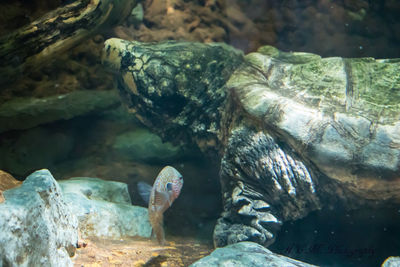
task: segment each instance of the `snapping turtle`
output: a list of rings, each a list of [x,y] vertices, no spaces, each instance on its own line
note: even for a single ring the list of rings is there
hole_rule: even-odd
[[[174,142],[194,142],[205,153],[220,163],[220,181],[222,186],[223,210],[214,231],[214,245],[219,246],[246,240],[254,241],[264,245],[270,245],[283,222],[304,217],[311,211],[319,209],[326,205],[339,202],[348,208],[371,204],[379,200],[387,200],[396,203],[400,201],[400,59],[376,60],[372,58],[346,59],[337,57],[325,58],[309,53],[286,53],[269,46],[262,47],[256,52],[246,55],[225,44],[206,44],[183,42],[143,43],[126,41],[119,39],[108,39],[105,44],[103,59],[104,64],[117,72],[119,90],[123,100],[142,122],[154,130],[166,140]]]

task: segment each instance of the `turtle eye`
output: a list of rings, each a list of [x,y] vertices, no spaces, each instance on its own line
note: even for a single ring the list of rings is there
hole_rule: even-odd
[[[167,183],[166,186],[166,190],[168,191],[172,191],[172,183]]]

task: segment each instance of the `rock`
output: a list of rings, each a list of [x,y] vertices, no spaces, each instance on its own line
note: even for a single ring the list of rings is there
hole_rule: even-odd
[[[269,46],[262,47],[256,52],[243,57],[231,48],[217,44],[178,43],[172,42],[146,44],[115,39],[106,40],[104,52],[104,64],[118,72],[118,87],[124,102],[144,124],[168,141],[194,143],[213,161],[221,162],[220,176],[224,209],[214,231],[214,245],[219,246],[242,241],[253,241],[265,245],[272,243],[282,223],[304,217],[312,211],[339,204],[348,209],[381,205],[400,202],[400,110],[399,83],[400,63],[398,59],[376,60],[372,58],[345,59],[336,57],[325,58],[309,53],[286,53]],[[198,70],[195,76],[193,70]]]
[[[10,174],[1,170],[0,171],[0,191],[4,191],[18,186],[21,185],[22,182],[17,180]]]
[[[3,192],[6,190],[11,189],[20,185],[23,183],[17,180],[11,175],[1,170],[0,171],[0,203],[4,202],[5,198],[4,200]]]
[[[82,238],[93,237],[104,237],[118,239],[128,236],[135,236],[150,237],[151,233],[151,227],[148,218],[147,209],[142,207],[132,206],[128,190],[127,185],[121,182],[105,181],[98,178],[78,177],[65,180],[59,182],[63,192],[65,200],[71,207],[73,213],[77,215],[79,222],[79,227]]]
[[[274,253],[260,245],[252,242],[241,242],[214,250],[210,255],[205,257],[190,265],[190,267],[206,267],[223,266],[254,267],[265,266],[272,267],[274,266],[279,267],[283,266],[288,267],[310,267],[315,266]]]
[[[131,14],[128,18],[129,23],[130,23],[136,26],[143,22],[144,12],[143,7],[141,3],[139,3],[132,9]]]
[[[148,129],[139,128],[132,131],[124,133],[116,137],[113,147],[116,151],[116,152],[126,156],[130,159],[134,161],[141,161],[159,163],[171,162],[175,160],[184,156],[182,148],[175,146],[168,142],[163,143],[161,139],[158,135],[151,133]]]
[[[22,132],[11,137],[6,137],[0,140],[0,154],[6,155],[0,159],[0,168],[4,169],[18,176],[23,176],[33,171],[33,170],[46,167],[51,168],[54,164],[67,158],[72,150],[75,142],[74,138],[67,133],[60,131],[52,131],[51,129],[43,127],[36,127],[23,132]],[[33,143],[32,140],[36,140]]]
[[[196,41],[221,41],[226,40],[228,26],[232,30],[238,31],[233,24],[226,19],[226,15],[220,7],[220,4],[215,2],[207,2],[204,6],[195,2],[179,0],[172,2],[161,0],[155,0],[150,2],[143,2],[143,16],[146,23],[141,24],[137,29],[132,29],[128,36],[134,40],[148,40],[157,41],[171,39],[176,39]],[[216,27],[222,25],[223,27]],[[123,36],[117,35],[121,38]]]
[[[117,93],[113,90],[109,91],[103,91],[83,90],[81,91],[75,91],[67,94],[48,97],[46,98],[15,98],[5,103],[0,106],[0,133],[17,129],[27,129],[35,127],[35,126],[60,120],[65,120],[91,113],[98,112],[120,104]]]
[[[400,265],[400,257],[392,257],[394,256],[387,258],[382,265],[382,267],[399,267]]]
[[[99,114],[103,120],[115,122],[115,123],[128,124],[133,125],[132,129],[133,128],[139,127],[140,123],[134,115],[128,112],[127,111],[126,107],[122,105],[120,105],[117,107],[112,109],[108,109]]]
[[[65,203],[61,189],[48,170],[43,169],[35,172],[27,177],[21,186],[5,191],[4,194],[6,201],[0,205],[0,254],[0,266],[73,266],[70,257],[74,255],[75,249],[78,239],[78,222],[76,217],[71,211],[69,206]]]
[[[366,11],[365,9],[361,9],[356,12],[348,11],[347,13],[349,17],[353,20],[358,21],[363,21],[366,15]]]
[[[128,191],[127,184],[120,182],[110,181],[106,181],[98,178],[82,177],[75,177],[65,180],[60,180],[59,184],[64,194],[73,193],[82,194],[90,200],[99,200],[121,204],[131,204],[131,200]]]

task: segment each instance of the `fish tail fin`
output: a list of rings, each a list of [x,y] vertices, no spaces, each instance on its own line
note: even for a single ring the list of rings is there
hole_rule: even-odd
[[[151,213],[150,212],[149,217],[152,227],[152,236],[156,235],[155,236],[157,240],[160,245],[164,245],[165,243],[165,234],[163,224],[163,213],[161,212],[154,212],[156,213]]]
[[[152,188],[152,186],[144,182],[138,182],[137,186],[139,194],[146,203],[147,204],[149,204],[150,196]]]
[[[165,235],[162,223],[161,225],[159,225],[153,229],[153,233],[154,232],[158,242],[160,245],[164,245],[165,243]]]

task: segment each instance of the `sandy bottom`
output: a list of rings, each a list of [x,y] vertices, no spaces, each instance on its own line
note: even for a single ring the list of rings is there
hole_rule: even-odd
[[[171,267],[182,266],[187,266],[201,258],[208,255],[213,249],[211,244],[207,244],[181,237],[169,238],[165,246],[161,246],[154,240],[139,238],[127,238],[119,240],[91,239],[86,239],[87,246],[77,249],[76,254],[73,259],[74,266],[133,266],[137,267],[142,266],[167,266]]]

